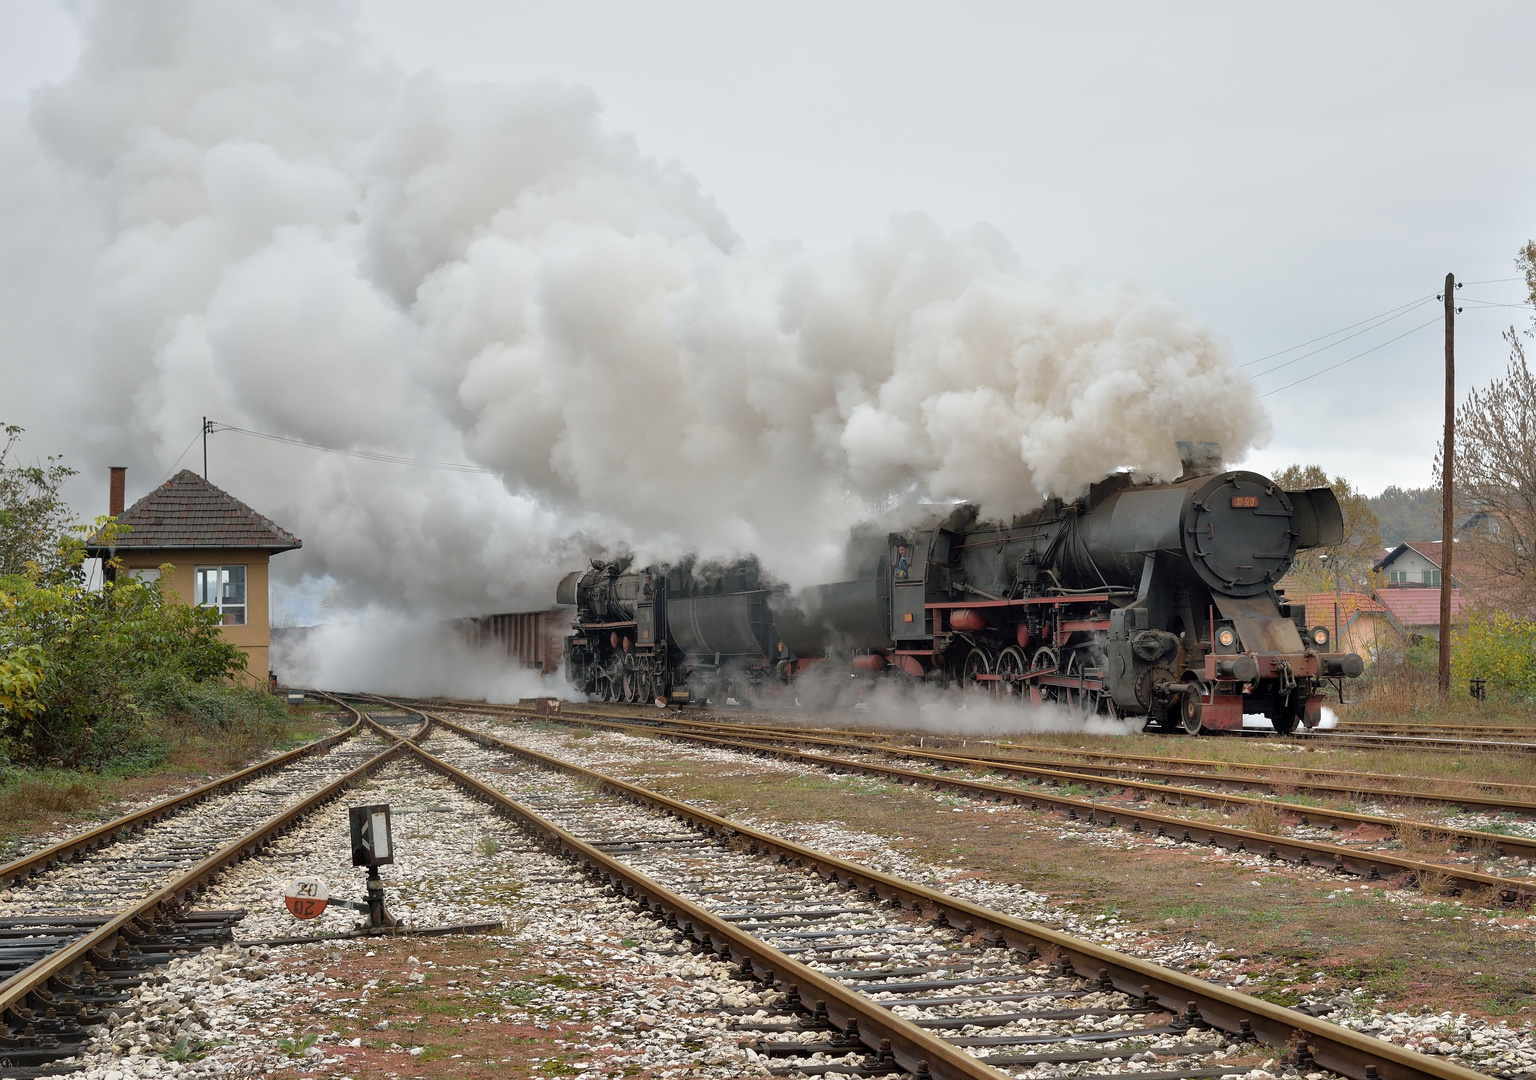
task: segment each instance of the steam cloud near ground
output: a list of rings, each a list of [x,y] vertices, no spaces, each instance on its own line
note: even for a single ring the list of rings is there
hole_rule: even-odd
[[[288,685],[409,697],[448,697],[510,704],[530,696],[553,696],[574,700],[578,697],[559,673],[545,676],[534,670],[510,664],[501,649],[472,645],[451,626],[441,621],[408,618],[386,609],[375,608],[305,630],[280,631],[274,637],[270,663]]]
[[[788,242],[750,248],[686,170],[645,157],[633,137],[606,129],[595,93],[578,85],[457,83],[429,71],[408,73],[377,49],[355,9],[343,3],[144,1],[82,5],[85,52],[71,76],[0,112],[0,345],[9,384],[3,419],[29,427],[29,445],[93,472],[128,462],[130,498],[149,490],[194,437],[200,417],[312,442],[482,464],[494,475],[467,475],[348,459],[215,434],[212,480],[304,537],[304,549],[275,559],[278,587],[330,591],[333,609],[465,613],[548,606],[557,577],[596,549],[627,543],[643,555],[757,553],[776,576],[795,584],[836,577],[848,525],[894,503],[963,498],[1005,515],[1129,465],[1170,476],[1178,470],[1175,439],[1216,440],[1235,458],[1268,430],[1265,415],[1222,340],[1169,299],[1128,286],[1099,290],[1030,274],[1006,240],[985,224],[954,231],[914,212],[840,250],[814,254]]]

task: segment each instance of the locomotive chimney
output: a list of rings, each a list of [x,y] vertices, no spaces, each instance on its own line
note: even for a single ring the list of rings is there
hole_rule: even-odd
[[[1177,441],[1176,446],[1180,455],[1183,472],[1179,479],[1183,480],[1222,471],[1222,451],[1219,443],[1208,441]]]
[[[125,494],[125,481],[126,467],[113,466],[109,468],[110,475],[109,488],[109,515],[114,518],[120,516],[124,510]]]

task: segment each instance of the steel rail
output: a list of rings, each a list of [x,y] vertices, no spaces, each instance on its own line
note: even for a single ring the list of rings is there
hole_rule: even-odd
[[[1536,786],[1492,781],[1458,780],[1403,774],[1339,771],[1308,766],[1175,758],[1064,750],[1053,747],[1043,751],[1051,757],[1074,756],[1082,760],[1026,760],[1000,752],[991,754],[951,750],[956,756],[984,763],[1050,765],[1107,776],[1155,777],[1190,782],[1275,788],[1284,787],[1331,796],[1352,797],[1368,794],[1380,797],[1536,815],[1536,801],[1494,797],[1497,792],[1525,793],[1536,798]],[[1451,793],[1379,785],[1416,781],[1470,784],[1482,791]],[[1197,772],[1190,769],[1139,765],[1132,762],[1153,762],[1204,768],[1228,768],[1272,775],[1252,775],[1242,772]],[[1350,783],[1325,782],[1322,778],[1345,777]],[[1116,764],[1095,764],[1102,759]],[[1032,749],[1027,743],[1020,749]]]
[[[1483,753],[1496,752],[1518,754],[1536,753],[1536,742],[1520,742],[1448,739],[1431,736],[1414,736],[1383,734],[1328,734],[1312,733],[1303,737],[1306,741],[1349,748],[1372,748],[1382,746],[1408,747],[1422,751],[1445,752],[1474,752]]]
[[[741,965],[742,975],[749,969],[757,980],[794,988],[802,1000],[824,1007],[829,1021],[845,1031],[855,1023],[859,1040],[874,1053],[889,1052],[903,1070],[944,1080],[998,1080],[1009,1075],[893,1013],[838,982],[783,953],[554,824],[530,808],[506,796],[413,743],[409,747],[423,764],[449,779],[468,794],[493,805],[523,827],[541,835],[546,845],[619,888],[643,908],[666,913],[697,943]]]
[[[1433,777],[1320,769],[1309,766],[1126,754],[1115,751],[1089,751],[1037,746],[1029,743],[1008,744],[1022,752],[1037,750],[1051,758],[1080,758],[1086,761],[1024,760],[1003,752],[999,744],[989,744],[997,748],[992,754],[939,746],[935,749],[981,764],[1024,765],[1066,768],[1103,775],[1163,778],[1204,783],[1286,787],[1332,796],[1353,797],[1365,792],[1387,797],[1536,816],[1536,802],[1492,797],[1497,792],[1527,793],[1536,800],[1536,785],[1472,781],[1449,781]],[[597,716],[631,720],[640,724],[687,726],[707,731],[760,733],[796,738],[841,735],[874,751],[887,746],[908,750],[915,749],[895,742],[888,735],[793,726],[698,720],[682,716],[660,716],[611,711],[607,705],[600,709],[579,706],[563,708],[561,716]],[[1361,784],[1368,781],[1388,784],[1409,781],[1466,783],[1483,790],[1460,795],[1409,789],[1366,789]],[[444,702],[417,700],[416,704],[439,705],[496,715],[538,716],[530,707],[453,700]],[[1154,767],[1165,765],[1302,774],[1297,778],[1198,773],[1186,769]],[[1349,784],[1326,784],[1307,777],[1347,777]],[[1122,765],[1126,762],[1150,763],[1153,767]],[[1094,760],[1111,760],[1118,764],[1094,765]]]
[[[731,725],[702,725],[697,722],[687,722],[707,737],[807,744],[881,754],[938,764],[942,767],[981,768],[1015,778],[1046,779],[1106,788],[1115,787],[1156,795],[1161,802],[1175,801],[1183,805],[1217,803],[1237,808],[1273,806],[1301,817],[1303,825],[1318,821],[1334,825],[1381,827],[1400,834],[1405,824],[1456,842],[1461,851],[1470,846],[1494,846],[1501,853],[1536,859],[1536,838],[1466,829],[1421,820],[1360,813],[1288,802],[1281,798],[1268,799],[1121,777],[1109,780],[1100,775],[1075,771],[1076,766],[1024,762],[827,738],[819,734],[784,730],[776,734],[743,734]],[[633,730],[685,733],[676,723],[665,727],[641,721],[632,723],[619,719],[593,720],[604,713],[570,710],[556,717],[570,724],[576,716],[583,723],[616,723]],[[1462,801],[1446,798],[1442,801],[1463,805]],[[1527,811],[1536,811],[1536,806],[1525,806]],[[1185,779],[1194,779],[1188,774],[1179,774]],[[1358,787],[1351,794],[1363,794]]]
[[[1464,724],[1441,721],[1404,721],[1347,719],[1341,721],[1335,730],[1346,731],[1360,730],[1371,731],[1381,730],[1404,731],[1464,732],[1482,734],[1536,735],[1536,727],[1529,725],[1468,723]]]
[[[1046,779],[1105,788],[1114,787],[1156,795],[1160,801],[1176,801],[1183,805],[1215,803],[1238,808],[1272,806],[1301,817],[1303,825],[1317,821],[1337,825],[1381,827],[1400,834],[1403,825],[1413,826],[1462,845],[1492,845],[1505,853],[1536,859],[1536,838],[1464,829],[1416,819],[1388,817],[1288,802],[1281,798],[1263,799],[1231,793],[1121,778],[1108,779],[1102,776],[1073,771],[1070,766],[1035,765],[878,744],[873,745],[786,733],[778,736],[750,736],[754,740],[809,743],[936,763],[942,767],[982,768],[1016,778]],[[641,730],[651,730],[638,725],[625,725]]]
[[[355,723],[342,731],[316,740],[297,748],[105,823],[0,866],[0,889],[19,879],[31,877],[61,863],[115,842],[123,829],[134,830],[155,822],[175,812],[307,756],[330,748],[356,733],[359,726]]]
[[[1037,811],[1040,803],[1063,808],[1073,820],[1085,811],[1087,823],[1118,827],[1121,818],[1132,821],[1132,831],[1227,848],[1237,852],[1262,853],[1267,857],[1378,880],[1405,873],[1413,882],[1438,881],[1458,893],[1471,889],[1492,890],[1503,903],[1530,904],[1536,901],[1536,880],[1504,877],[1367,850],[1259,832],[1117,804],[1106,804],[1080,797],[1003,786],[828,755],[799,752],[767,741],[749,742],[616,721],[577,719],[563,714],[553,718],[567,724],[589,725],[692,742],[740,752],[773,756],[838,772],[860,772],[905,783],[957,791],[992,801],[1027,802]],[[1500,834],[1471,834],[1481,840],[1505,839]],[[1425,826],[1440,834],[1451,831],[1439,826]],[[1091,783],[1104,784],[1098,777],[1084,777]],[[1156,792],[1167,790],[1157,785],[1146,785]]]
[[[404,743],[397,742],[364,763],[211,854],[146,897],[129,905],[89,933],[79,937],[0,984],[0,1022],[24,1028],[31,1019],[25,1001],[36,993],[46,997],[49,981],[78,970],[94,953],[109,954],[120,936],[136,922],[153,919],[157,915],[174,915],[229,866],[259,852],[275,836],[286,831],[319,807],[402,752]]]
[[[481,746],[503,751],[539,767],[571,775],[625,798],[666,812],[739,849],[792,863],[867,894],[1034,957],[1052,956],[1064,971],[1108,980],[1116,989],[1136,997],[1152,996],[1163,1008],[1188,1015],[1190,1007],[1208,1024],[1231,1033],[1250,1031],[1273,1047],[1308,1044],[1317,1065],[1359,1080],[1487,1080],[1485,1075],[1190,976],[795,843],[600,772],[513,744],[415,707],[406,707]],[[729,941],[729,956],[750,960],[752,973],[761,979],[771,973],[782,981],[808,980],[802,1001],[826,1000],[828,1013],[838,1019],[833,1003],[858,1019],[859,1039],[874,1049],[873,1038],[890,1038],[893,1051],[898,1043],[893,1031],[912,1041],[898,1056],[909,1069],[918,1030],[908,1035],[876,1001],[840,995],[838,984],[817,985],[815,972],[800,973],[795,961],[751,937],[741,941],[724,920],[717,920],[633,870],[417,747],[445,775],[490,799],[554,838],[553,847],[619,881],[644,904],[687,911],[677,921],[696,940],[719,951]],[[989,1065],[963,1054],[955,1067],[987,1069],[953,1074],[998,1076]],[[948,1058],[927,1058],[929,1072],[944,1076]]]

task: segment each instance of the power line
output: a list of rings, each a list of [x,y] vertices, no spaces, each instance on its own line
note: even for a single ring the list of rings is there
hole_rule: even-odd
[[[193,437],[164,474],[156,487],[164,484],[188,451],[195,445],[202,432],[200,428],[199,433]]]
[[[1381,318],[1373,324],[1320,348],[1293,358],[1264,371],[1255,374],[1253,378],[1259,378],[1282,369],[1302,360],[1332,348],[1337,345],[1373,330],[1429,302],[1430,298],[1426,297],[1386,318]]]
[[[497,470],[465,463],[424,461],[404,456],[364,450],[339,448],[321,445],[294,438],[260,432],[215,422],[208,429],[213,432],[228,431],[283,444],[297,446],[339,455],[386,463],[421,467],[460,473],[481,474],[494,474]]]
[[[1244,363],[1240,367],[1248,367],[1252,365],[1336,336],[1350,330],[1389,316],[1395,317],[1429,300],[1433,296],[1427,295],[1418,299],[1370,317],[1335,331],[1320,336],[1310,340]]]
[[[1465,304],[1469,303],[1481,307],[1523,308],[1527,309],[1536,308],[1536,305],[1529,303],[1506,303],[1463,297],[1459,301]]]
[[[1323,374],[1329,372],[1402,339],[1426,327],[1439,323],[1441,319],[1437,317],[1364,351],[1288,384],[1260,395],[1261,399],[1294,387]]]

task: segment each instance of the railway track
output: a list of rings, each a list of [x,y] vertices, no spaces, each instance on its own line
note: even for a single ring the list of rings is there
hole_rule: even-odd
[[[1394,721],[1344,720],[1334,730],[1347,733],[1378,734],[1466,735],[1474,737],[1526,739],[1536,738],[1536,727],[1529,725],[1506,725],[1425,721]]]
[[[1131,1072],[1148,1080],[1225,1075],[1246,1070],[1260,1043],[1282,1049],[1300,1070],[1327,1069],[1355,1078],[1471,1080],[1481,1074],[1184,975],[711,815],[656,793],[425,714],[417,720],[379,711],[378,723],[360,712],[353,733],[373,732],[365,759],[265,820],[220,843],[190,866],[154,867],[168,877],[0,986],[7,1041],[1,1049],[12,1070],[64,1056],[144,972],[133,942],[161,944],[174,936],[198,887],[388,760],[415,759],[516,822],[549,850],[563,855],[676,930],[678,938],[730,962],[741,978],[773,989],[774,1016],[739,1009],[735,1025],[776,1073],[992,1078],[1024,1068],[1085,1063],[1087,1077]],[[65,878],[98,854],[127,851],[115,844],[30,878],[25,891],[66,893]]]
[[[1386,746],[1408,747],[1417,751],[1455,753],[1498,753],[1527,754],[1536,753],[1536,737],[1517,740],[1498,738],[1455,738],[1427,735],[1313,732],[1299,738],[1341,748],[1378,748]]]
[[[1038,781],[1025,789],[951,775],[946,755],[881,747],[881,752],[919,755],[937,771],[923,771],[856,758],[801,751],[784,745],[788,738],[742,739],[615,720],[601,720],[586,712],[559,715],[561,722],[633,733],[644,733],[754,755],[768,755],[835,772],[857,772],[900,783],[925,785],[989,801],[1001,801],[1059,810],[1072,819],[1114,827],[1127,826],[1134,832],[1264,855],[1272,859],[1359,876],[1367,880],[1394,880],[1457,895],[1477,891],[1508,904],[1527,905],[1536,901],[1536,878],[1480,872],[1462,863],[1451,865],[1401,856],[1369,846],[1343,844],[1266,832],[1166,813],[1145,805],[1151,798],[1212,806],[1224,803],[1230,808],[1244,808],[1257,802],[1244,797],[1082,775],[1056,770],[1009,767],[1005,771]],[[1303,827],[1319,824],[1399,830],[1411,826],[1478,852],[1526,860],[1536,857],[1536,840],[1293,804],[1287,808]],[[1051,789],[1075,784],[1117,788],[1132,795],[1130,800],[1108,801]]]
[[[966,749],[959,738],[924,739],[937,745],[927,753],[888,734],[734,721],[710,721],[684,716],[658,715],[655,710],[618,710],[606,705],[600,709],[566,705],[561,715],[694,730],[704,734],[737,735],[798,740],[827,740],[825,744],[908,754],[917,760],[929,756],[976,766],[1059,768],[1078,774],[1211,785],[1220,790],[1242,793],[1254,790],[1354,799],[1365,796],[1536,817],[1536,785],[1466,782],[1464,788],[1450,792],[1428,790],[1424,785],[1444,783],[1437,778],[1324,769],[1312,766],[1278,764],[1268,765],[1207,759],[1126,754],[1118,751],[1078,750],[1025,743],[1008,744],[1008,751],[993,742],[989,751]],[[463,711],[526,717],[537,715],[527,706],[493,705],[479,702],[415,700],[416,705],[448,707]]]
[[[74,1053],[154,966],[204,946],[231,941],[230,929],[244,911],[199,911],[191,908],[199,893],[224,869],[260,851],[266,844],[398,754],[405,745],[358,721],[344,732],[113,821],[0,868],[0,878],[10,884],[0,897],[0,1060],[9,1076],[19,1076]]]
[[[495,806],[539,839],[673,927],[681,939],[732,962],[741,977],[781,991],[777,1016],[742,1016],[738,1023],[778,1074],[884,1075],[901,1070],[920,1077],[991,1077],[1039,1065],[1099,1062],[1104,1076],[1128,1073],[1156,1080],[1240,1073],[1250,1067],[1237,1063],[1256,1041],[1284,1050],[1301,1071],[1319,1068],[1358,1078],[1470,1080],[1480,1074],[1326,1022],[841,859],[703,811],[635,785],[423,712],[433,723],[414,750],[428,766]],[[526,767],[509,772],[508,756]]]

